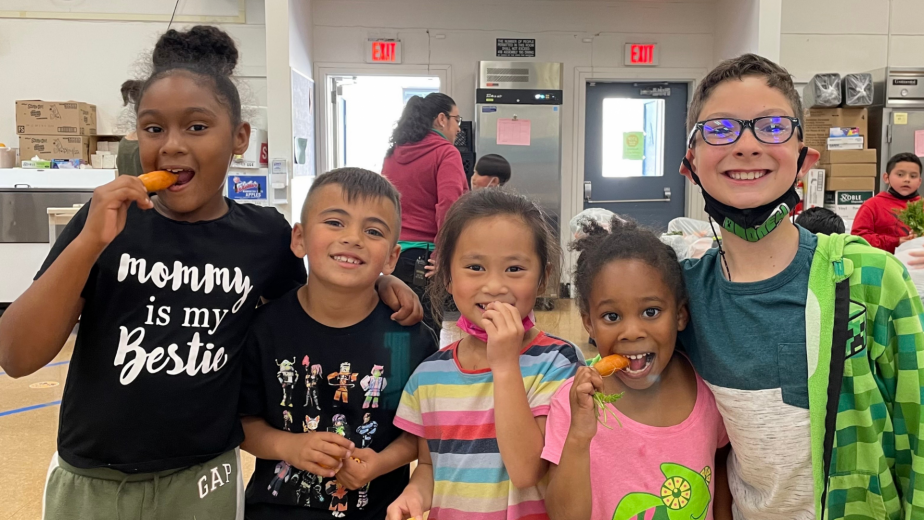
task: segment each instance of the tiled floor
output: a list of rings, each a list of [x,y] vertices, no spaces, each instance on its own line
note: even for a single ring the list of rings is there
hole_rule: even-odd
[[[0,373],[0,520],[38,520],[41,515],[41,498],[50,457],[54,453],[60,401],[73,347],[73,337],[52,363],[32,375],[17,380]],[[578,314],[571,300],[559,301],[556,311],[537,312],[539,327],[547,332],[574,342],[582,349],[587,358],[597,354],[589,345]],[[253,471],[253,458],[244,453],[245,482]]]

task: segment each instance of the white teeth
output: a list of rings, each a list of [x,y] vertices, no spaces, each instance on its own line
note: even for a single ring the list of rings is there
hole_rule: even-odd
[[[359,265],[361,262],[358,260],[353,258],[337,255],[332,258],[336,261]]]
[[[628,359],[642,359],[647,357],[649,355],[647,354],[639,354],[635,355],[626,355],[625,357]]]
[[[737,172],[739,171],[732,172],[728,172],[728,175],[732,178],[736,180],[753,180],[761,178],[765,175],[765,171],[761,170],[762,171]]]

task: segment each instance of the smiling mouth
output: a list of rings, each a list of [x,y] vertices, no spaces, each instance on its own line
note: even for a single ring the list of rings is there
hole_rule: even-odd
[[[743,181],[758,180],[765,176],[770,174],[770,170],[750,170],[746,171],[742,170],[736,170],[732,171],[727,171],[723,173],[730,178],[737,181]]]
[[[646,371],[651,365],[655,356],[654,352],[645,353],[630,355],[623,355],[628,359],[630,363],[628,367],[623,372],[631,376],[640,374]]]
[[[177,187],[182,186],[189,183],[196,174],[194,170],[184,169],[171,168],[163,170],[173,173],[177,174],[177,182],[171,187]]]
[[[356,258],[347,256],[339,255],[333,255],[332,257],[335,261],[345,263],[356,265],[362,265],[365,263],[360,260]]]

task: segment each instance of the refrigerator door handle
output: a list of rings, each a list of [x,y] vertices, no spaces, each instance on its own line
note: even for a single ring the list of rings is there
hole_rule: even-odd
[[[631,203],[667,202],[671,202],[671,190],[668,186],[663,189],[664,198],[656,199],[634,199],[612,200],[592,200],[592,190],[591,181],[584,181],[584,201],[588,203],[595,204]]]

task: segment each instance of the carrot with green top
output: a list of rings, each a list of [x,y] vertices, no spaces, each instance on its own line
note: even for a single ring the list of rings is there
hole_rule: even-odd
[[[612,354],[596,361],[593,366],[602,377],[608,377],[619,371],[623,370],[629,366],[629,360],[624,356],[617,354]],[[622,397],[623,393],[615,394],[605,394],[601,392],[595,392],[594,399],[599,409],[597,412],[598,416],[598,420],[605,428],[612,429],[607,423],[607,414],[611,414],[621,428],[621,423],[615,412],[608,408],[606,404],[613,403]],[[602,411],[602,420],[600,416]]]

